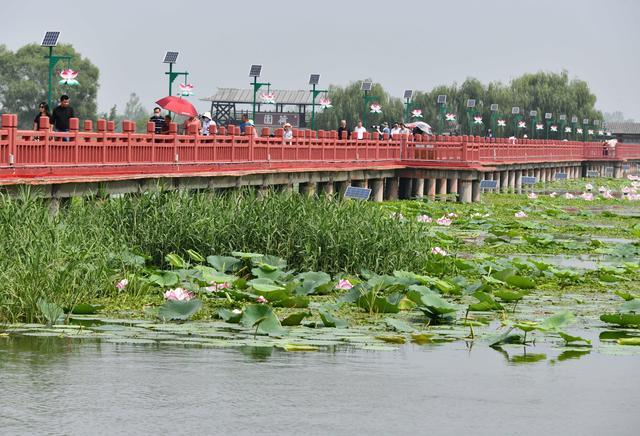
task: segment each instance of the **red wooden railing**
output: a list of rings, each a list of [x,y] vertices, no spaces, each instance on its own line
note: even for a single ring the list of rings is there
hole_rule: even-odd
[[[126,168],[147,171],[157,168],[157,172],[167,171],[170,165],[200,165],[247,164],[256,169],[275,163],[303,168],[307,165],[334,163],[378,163],[427,166],[434,165],[476,166],[485,164],[640,159],[640,144],[618,144],[615,148],[605,147],[601,143],[587,142],[521,139],[516,142],[503,138],[457,137],[421,135],[412,136],[406,135],[380,139],[377,134],[366,134],[363,140],[353,138],[338,140],[336,131],[323,131],[295,130],[293,139],[284,139],[282,129],[277,129],[274,137],[268,137],[268,131],[263,131],[263,136],[254,136],[253,128],[249,127],[246,135],[240,135],[238,127],[212,129],[210,136],[202,136],[191,130],[184,135],[178,135],[176,125],[172,124],[168,134],[155,134],[150,122],[146,133],[136,133],[133,121],[123,121],[121,133],[114,132],[114,122],[99,119],[94,132],[92,121],[85,121],[80,131],[78,119],[70,119],[70,132],[51,132],[46,118],[38,130],[17,130],[17,116],[4,113],[0,130],[0,173],[16,175],[20,169],[46,168],[54,175],[61,167],[83,169],[83,175],[93,171],[103,173],[111,168]]]

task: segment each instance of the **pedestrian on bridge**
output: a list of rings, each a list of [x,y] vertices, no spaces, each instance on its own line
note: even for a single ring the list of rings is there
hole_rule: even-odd
[[[338,139],[349,139],[351,132],[349,128],[347,126],[347,121],[345,120],[340,120],[340,125],[338,129]],[[343,133],[346,133],[346,136],[343,136]]]
[[[155,132],[156,134],[160,134],[162,132],[162,128],[164,123],[164,118],[161,114],[161,108],[159,107],[155,107],[154,109],[153,116],[150,117],[149,121],[154,123],[155,127]]]
[[[358,121],[356,128],[355,127],[354,131],[357,135],[357,139],[360,140],[364,139],[364,135],[367,131],[365,127],[363,125],[362,121]]]
[[[34,120],[34,126],[33,130],[38,130],[40,126],[40,118],[45,117],[50,119],[51,115],[49,111],[49,107],[47,103],[43,102],[42,101],[39,105],[39,111]]]
[[[216,122],[212,120],[211,113],[209,112],[205,112],[202,117],[202,127],[201,134],[204,136],[209,136],[210,134],[209,130],[210,126],[216,126]]]
[[[70,104],[70,100],[69,96],[65,94],[60,97],[60,103],[53,111],[51,118],[51,122],[56,132],[69,132],[69,120],[74,117],[74,111]],[[66,137],[62,140],[66,142],[70,139]]]

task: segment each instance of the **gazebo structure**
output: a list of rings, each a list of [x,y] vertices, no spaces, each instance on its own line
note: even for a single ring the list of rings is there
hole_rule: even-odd
[[[258,98],[254,123],[257,128],[267,127],[273,129],[281,127],[285,123],[289,123],[296,128],[303,128],[307,126],[306,114],[308,106],[312,105],[312,96],[310,90],[270,90],[274,97],[275,103],[266,103]],[[210,101],[213,120],[219,125],[237,124],[244,113],[251,115],[253,100],[253,89],[218,88],[216,93],[212,96],[200,99],[203,101]]]

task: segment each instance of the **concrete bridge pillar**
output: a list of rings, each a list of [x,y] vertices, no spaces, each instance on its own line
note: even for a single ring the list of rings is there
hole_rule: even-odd
[[[540,168],[536,168],[534,172],[534,176],[536,177],[536,181],[541,181],[541,170]]]
[[[317,189],[317,183],[315,182],[307,182],[305,183],[300,183],[299,188],[299,193],[310,197],[316,195]]]
[[[420,199],[424,198],[425,179],[423,178],[418,178],[413,180],[413,197]]]
[[[511,193],[515,193],[516,183],[515,184],[516,176],[516,170],[510,170],[508,176],[508,186],[509,190]]]
[[[457,201],[458,197],[458,193],[459,183],[457,176],[452,178],[448,179],[448,191],[447,189],[448,194],[453,194],[454,198],[453,201]]]
[[[386,196],[387,200],[393,201],[398,200],[399,196],[399,179],[396,177],[386,178]]]
[[[623,177],[623,172],[622,163],[620,162],[616,162],[614,166],[614,178],[618,178],[618,179]]]
[[[332,196],[334,193],[334,183],[331,181],[329,181],[324,184],[322,188],[323,192],[326,196]]]
[[[518,195],[522,193],[522,182],[523,170],[516,170],[515,173],[515,191]]]
[[[378,202],[382,202],[384,199],[384,183],[383,179],[373,179],[371,182],[372,195],[371,197],[373,201]]]
[[[494,172],[493,175],[493,181],[494,179],[497,183],[496,184],[496,188],[495,192],[500,192],[501,182],[501,173],[499,172]]]
[[[442,178],[437,180],[437,189],[438,195],[442,201],[446,201],[447,185],[447,180],[446,178]]]
[[[484,180],[493,180],[493,173],[491,172],[484,172],[486,173],[482,173],[484,178]]]
[[[412,188],[412,179],[410,178],[400,178],[399,183],[399,198],[402,199],[407,199],[411,198]]]
[[[480,181],[476,179],[472,181],[472,202],[479,202],[481,198]]]
[[[337,191],[340,198],[343,198],[346,191],[347,187],[351,182],[350,180],[346,181],[342,181],[336,182],[336,191]]]
[[[502,172],[500,180],[500,187],[501,192],[508,192],[509,184],[509,173],[511,173],[507,170]]]
[[[364,179],[363,181],[362,179],[360,186],[363,188],[369,188],[369,181],[368,179]]]
[[[458,200],[463,203],[468,203],[472,202],[473,198],[472,191],[472,180],[459,180],[459,195]]]
[[[280,192],[285,193],[292,193],[293,191],[293,184],[289,183],[289,184],[280,185]]]
[[[432,178],[428,178],[430,179],[427,179],[427,194],[429,199],[431,200],[435,200],[436,192],[436,179]]]

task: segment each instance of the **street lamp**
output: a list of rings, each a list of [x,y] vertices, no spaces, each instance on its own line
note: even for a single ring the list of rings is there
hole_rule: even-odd
[[[413,90],[406,90],[404,91],[405,107],[405,116],[403,121],[405,121],[405,122],[409,120],[409,113],[412,102]]]
[[[178,76],[183,75],[185,79],[185,83],[186,85],[189,72],[173,72],[173,64],[176,63],[179,52],[167,51],[164,58],[163,63],[169,64],[169,72],[164,73],[169,76],[169,96],[173,95],[172,94],[172,85],[175,80]]]
[[[444,121],[446,110],[446,102],[447,96],[445,95],[438,95],[437,98],[437,103],[439,107],[439,113],[438,117],[439,121],[439,133],[442,134],[444,129]]]
[[[497,138],[496,129],[496,122],[498,115],[499,104],[490,104],[491,118],[490,122],[492,135]]]
[[[574,140],[577,140],[577,129],[578,117],[574,115],[571,119],[573,135],[574,136]]]
[[[515,136],[518,137],[518,124],[522,116],[520,114],[520,108],[518,107],[512,107],[511,113],[513,117],[514,127]]]
[[[589,119],[585,118],[584,120],[583,118],[583,141],[586,142],[588,141],[588,129]]]
[[[45,47],[49,49],[49,55],[44,57],[49,60],[48,77],[48,96],[47,98],[49,107],[52,108],[52,87],[53,71],[56,65],[59,60],[66,60],[70,62],[72,56],[53,56],[53,48],[57,46],[58,40],[60,35],[60,31],[47,31],[45,35],[41,44],[41,47]]]
[[[473,117],[475,114],[476,99],[468,99],[466,103],[468,121],[469,129],[469,135],[473,135]]]
[[[559,130],[560,138],[561,140],[564,139],[564,130],[567,118],[566,114],[561,114],[559,117],[559,125],[560,123]]]
[[[550,126],[552,122],[552,118],[553,114],[551,113],[545,113],[544,118],[545,118],[546,132],[546,139],[549,139],[549,134]]]
[[[530,118],[531,136],[532,139],[536,139],[536,133],[537,115],[537,110],[530,110],[529,114]]]
[[[313,86],[311,91],[312,95],[312,118],[311,129],[315,131],[315,107],[316,103],[315,103],[317,96],[321,93],[325,93],[329,91],[325,90],[316,90],[316,86],[317,86],[319,82],[320,76],[319,74],[310,74],[309,84]]]
[[[253,87],[253,94],[252,115],[252,119],[256,120],[255,119],[256,101],[256,96],[258,91],[263,85],[270,86],[272,85],[269,83],[263,83],[257,82],[257,78],[260,77],[262,65],[252,65],[250,70],[249,77],[253,77],[253,83],[251,84]]]
[[[366,126],[366,114],[368,109],[368,105],[369,99],[372,97],[368,94],[372,89],[372,82],[370,81],[363,81],[361,85],[361,89],[364,93],[364,98],[363,96],[364,102],[363,122],[363,126]]]

